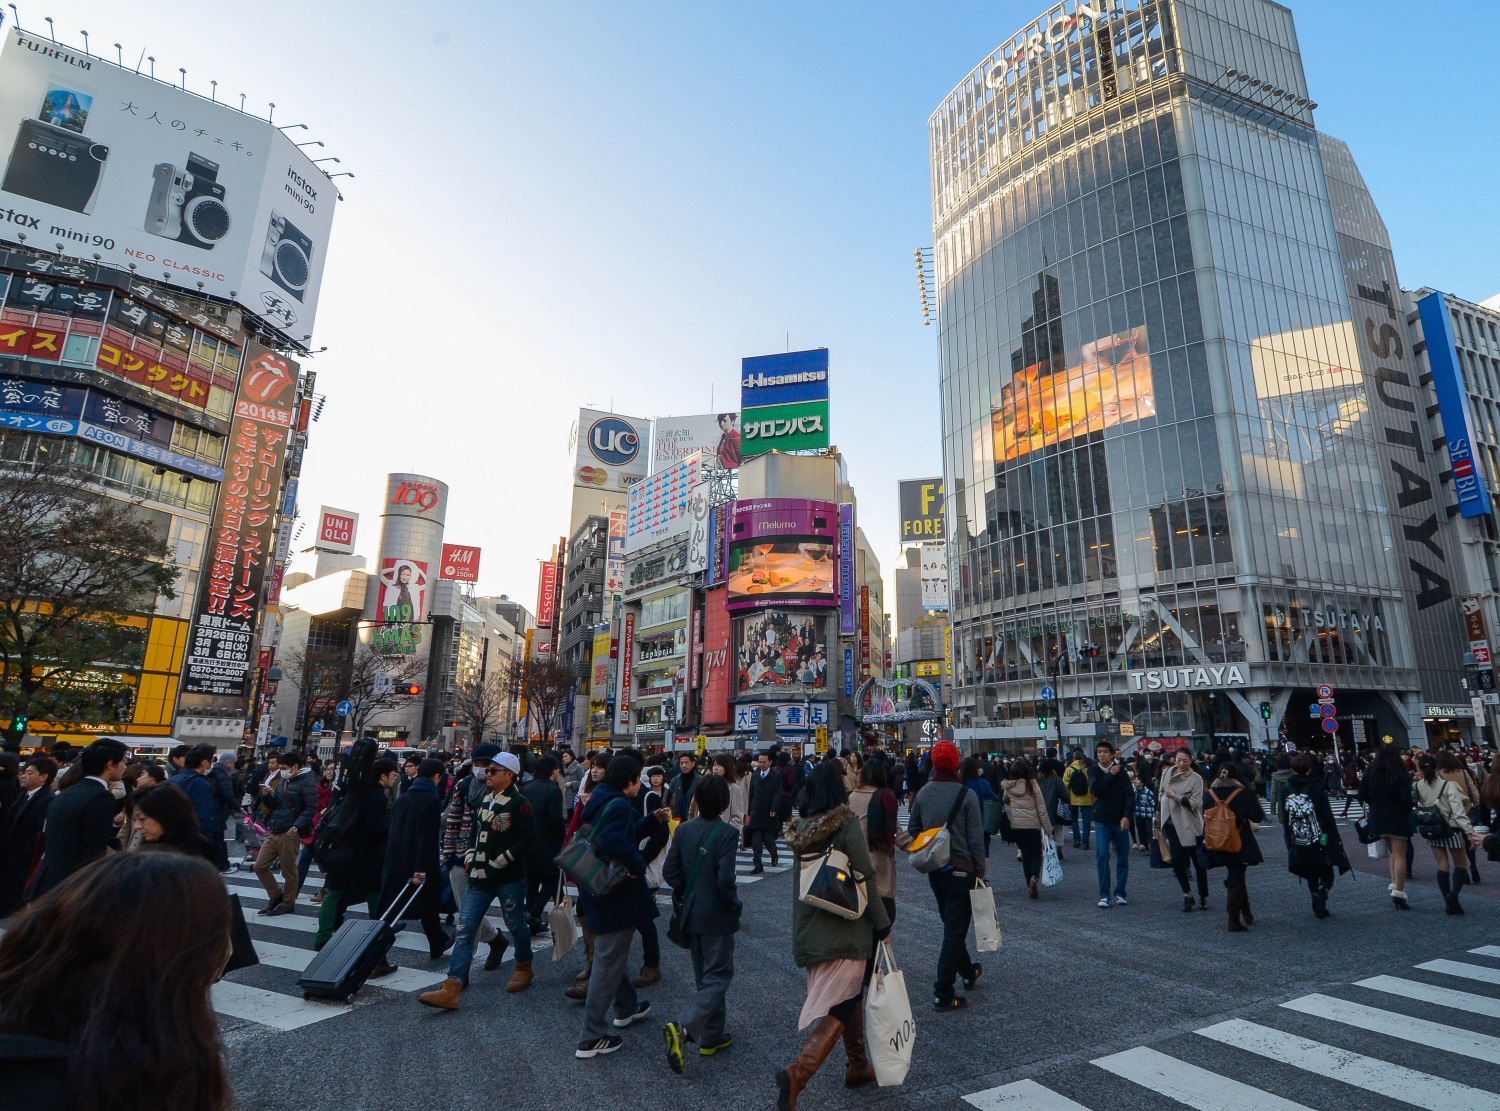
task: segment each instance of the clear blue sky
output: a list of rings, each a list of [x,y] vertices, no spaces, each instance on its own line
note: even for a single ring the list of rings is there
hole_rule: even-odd
[[[22,2],[22,25],[39,29],[51,13],[61,38],[156,55],[159,73],[187,67],[189,87],[277,103],[276,122],[306,123],[356,177],[343,183],[316,340],[330,349],[312,362],[330,402],[312,437],[300,502],[308,515],[322,502],[361,510],[361,551],[374,555],[384,473],[413,469],[453,485],[447,538],[484,546],[481,590],[535,600],[536,560],[567,526],[569,426],[585,402],[639,416],[705,412],[733,397],[741,356],[827,345],[835,372],[833,430],[861,499],[861,520],[888,573],[897,556],[895,482],[939,471],[935,331],[920,324],[912,251],[932,240],[925,120],[944,95],[1000,41],[1045,9],[1044,3],[950,0],[929,4],[821,3],[263,3],[184,6],[159,0],[73,0],[50,9]],[[1293,3],[1319,127],[1349,142],[1390,228],[1404,286],[1435,285],[1475,301],[1500,291],[1495,203],[1500,161],[1493,135],[1500,93],[1493,62],[1494,2]]]

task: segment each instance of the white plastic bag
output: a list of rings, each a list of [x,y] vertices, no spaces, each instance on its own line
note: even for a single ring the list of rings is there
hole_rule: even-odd
[[[980,879],[970,891],[972,917],[976,941],[975,947],[978,952],[993,952],[1001,949],[1001,932],[998,924],[993,889]]]
[[[1390,851],[1384,839],[1380,839],[1370,843],[1367,847],[1368,856],[1373,859],[1385,859],[1390,855]]]
[[[902,972],[896,965],[889,943],[881,942],[877,949],[874,971],[865,1004],[866,1032],[869,1056],[880,1087],[898,1086],[903,1083],[910,1067],[915,1034],[915,1024]]]
[[[547,922],[553,943],[552,958],[554,962],[561,961],[577,941],[578,932],[573,905],[564,885],[565,879],[561,876],[553,910],[549,912]]]
[[[1063,878],[1063,870],[1058,855],[1056,844],[1050,837],[1045,837],[1044,841],[1041,877],[1041,885],[1045,887],[1053,887],[1061,883]]]

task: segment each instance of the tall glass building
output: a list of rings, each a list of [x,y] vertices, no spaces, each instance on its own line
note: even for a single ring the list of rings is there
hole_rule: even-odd
[[[991,54],[946,98],[930,120],[945,468],[952,575],[952,701],[959,738],[984,749],[1035,740],[1046,716],[1048,744],[1113,733],[1145,738],[1342,744],[1421,737],[1423,699],[1435,697],[1444,662],[1415,657],[1414,632],[1454,602],[1432,574],[1426,508],[1411,503],[1431,467],[1411,437],[1391,436],[1390,412],[1418,399],[1409,364],[1370,314],[1354,312],[1335,212],[1289,9],[1268,0],[1072,0],[1048,11]],[[1318,686],[1331,687],[1337,733],[1319,727]]]

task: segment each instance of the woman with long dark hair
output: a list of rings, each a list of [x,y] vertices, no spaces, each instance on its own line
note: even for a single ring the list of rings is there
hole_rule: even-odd
[[[1447,915],[1462,915],[1464,911],[1459,901],[1459,894],[1468,881],[1466,850],[1473,840],[1474,829],[1466,810],[1464,797],[1454,780],[1438,773],[1442,762],[1430,753],[1423,752],[1418,759],[1419,774],[1413,786],[1412,801],[1421,814],[1435,814],[1441,821],[1441,833],[1435,835],[1419,825],[1435,859],[1438,885],[1445,901]],[[1462,767],[1450,753],[1443,753],[1460,771]]]
[[[174,783],[162,783],[134,791],[127,801],[133,833],[139,835],[139,841],[131,847],[148,850],[173,850],[217,864],[217,855],[212,845],[200,831],[200,825],[191,802],[185,792]]]
[[[1221,761],[1205,801],[1205,813],[1221,802],[1233,813],[1240,841],[1240,848],[1235,851],[1209,849],[1210,867],[1223,867],[1227,869],[1225,883],[1229,932],[1244,932],[1254,921],[1246,880],[1248,867],[1263,863],[1264,857],[1252,830],[1252,823],[1264,822],[1266,816],[1259,797],[1254,793],[1245,769],[1236,760]]]
[[[1395,908],[1405,910],[1410,909],[1405,889],[1411,832],[1410,815],[1412,808],[1412,780],[1400,755],[1392,744],[1380,747],[1359,786],[1358,797],[1367,807],[1366,821],[1371,832],[1383,841],[1389,854],[1390,892]]]
[[[230,900],[214,866],[168,853],[140,852],[109,855],[83,868],[22,912],[0,942],[0,1106],[40,1111],[120,1111],[148,1107],[156,1111],[225,1111],[232,1101],[209,992],[230,956]]]
[[[807,993],[797,1026],[809,1032],[796,1060],[776,1073],[778,1111],[794,1111],[799,1095],[841,1038],[847,1055],[845,1085],[853,1088],[876,1080],[865,1049],[863,994],[873,971],[874,945],[890,935],[890,922],[878,890],[864,832],[848,805],[842,766],[835,761],[819,764],[809,776],[799,797],[799,818],[788,825],[786,839],[793,852],[793,904],[792,947],[795,964],[807,970]],[[853,872],[864,877],[867,899],[865,913],[850,921],[799,900],[802,867],[813,867],[828,848],[843,851]]]
[[[1198,845],[1203,833],[1204,798],[1206,787],[1203,778],[1195,768],[1191,749],[1184,745],[1173,754],[1172,763],[1161,771],[1157,787],[1160,829],[1164,851],[1170,855],[1170,864],[1182,894],[1184,912],[1192,912],[1194,908],[1190,871],[1196,877],[1199,905],[1203,911],[1208,909],[1208,873],[1199,857]]]
[[[1288,871],[1308,883],[1314,915],[1321,920],[1328,917],[1327,901],[1335,881],[1335,872],[1348,873],[1350,867],[1332,811],[1322,768],[1313,755],[1307,752],[1298,752],[1290,757],[1288,764],[1294,775],[1283,783],[1280,797],[1284,838],[1288,852]]]

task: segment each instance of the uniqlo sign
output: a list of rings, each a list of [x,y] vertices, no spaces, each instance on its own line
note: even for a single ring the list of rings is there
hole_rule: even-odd
[[[358,520],[358,514],[348,511],[321,506],[316,547],[320,550],[346,554],[353,553]]]
[[[480,548],[446,543],[442,546],[440,572],[440,578],[472,583],[477,582],[480,559]]]

